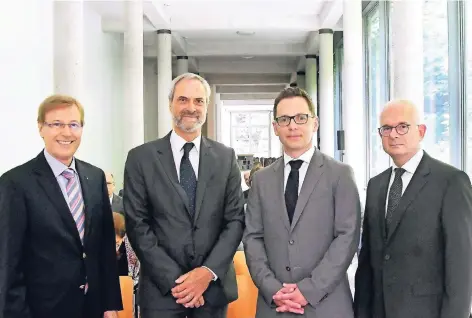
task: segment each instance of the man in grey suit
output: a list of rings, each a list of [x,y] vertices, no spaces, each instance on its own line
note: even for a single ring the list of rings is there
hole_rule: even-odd
[[[109,172],[105,173],[106,178],[107,188],[111,206],[113,212],[116,212],[124,215],[124,210],[123,205],[122,198],[114,193],[115,189],[115,183],[113,174]]]
[[[226,318],[227,304],[237,298],[236,278],[232,260],[243,234],[244,224],[244,202],[241,186],[241,176],[233,149],[201,136],[201,128],[205,120],[211,91],[207,82],[198,75],[187,73],[174,79],[169,97],[171,111],[174,122],[173,130],[165,137],[134,148],[129,152],[125,167],[124,182],[124,203],[127,234],[141,264],[138,300],[143,318]]]
[[[393,159],[393,166],[369,181],[364,218],[362,244],[356,276],[355,295],[355,317],[362,318],[469,318],[472,295],[472,190],[468,176],[463,172],[431,157],[419,147],[426,131],[425,125],[421,124],[416,107],[410,101],[398,100],[387,104],[381,115],[379,132],[385,152]]]
[[[257,304],[257,317],[265,318],[278,317],[291,317],[303,313],[305,317],[328,318],[353,318],[352,299],[347,276],[347,270],[357,249],[360,235],[360,207],[359,196],[351,168],[323,154],[312,146],[313,135],[318,128],[318,123],[311,98],[300,88],[286,88],[277,97],[274,104],[274,130],[283,145],[284,155],[268,167],[254,174],[247,208],[245,233],[243,239],[247,262],[252,278],[259,290],[259,296]]]

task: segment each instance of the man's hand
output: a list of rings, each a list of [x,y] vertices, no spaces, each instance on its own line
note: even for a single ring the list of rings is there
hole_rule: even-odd
[[[208,287],[213,278],[213,274],[207,269],[202,267],[199,267],[179,277],[176,281],[177,285],[171,290],[173,297],[177,298],[176,302],[183,305],[187,308],[191,308],[195,307],[198,303],[200,304],[201,297]]]
[[[300,314],[304,314],[304,308],[308,303],[298,288],[296,284],[283,284],[284,287],[276,293],[273,297],[274,301],[277,306],[276,311],[279,312],[290,312]]]
[[[118,315],[116,311],[106,311],[103,316],[105,318],[118,318]]]

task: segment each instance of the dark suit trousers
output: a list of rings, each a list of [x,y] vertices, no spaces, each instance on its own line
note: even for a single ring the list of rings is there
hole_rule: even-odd
[[[208,307],[204,305],[203,307],[191,309],[187,309],[182,306],[182,309],[170,310],[151,310],[141,309],[141,318],[226,318],[227,314],[227,306],[215,308],[213,307]]]

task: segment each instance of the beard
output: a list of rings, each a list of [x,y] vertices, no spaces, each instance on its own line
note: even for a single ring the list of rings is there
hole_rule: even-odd
[[[180,129],[188,133],[192,133],[196,131],[202,127],[205,122],[205,119],[200,116],[202,115],[197,112],[182,111],[178,116],[172,116],[173,118],[174,124]],[[186,117],[192,117],[197,118],[195,122],[190,124],[188,123],[184,123],[184,117],[188,116]]]

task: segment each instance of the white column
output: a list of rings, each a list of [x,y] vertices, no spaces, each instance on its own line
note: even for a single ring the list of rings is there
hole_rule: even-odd
[[[215,104],[214,102],[215,108],[215,121],[216,131],[215,140],[221,142],[222,139],[221,134],[221,114],[222,106],[221,95],[220,93],[216,93],[215,96]]]
[[[316,57],[315,55],[306,55],[305,76],[305,89],[307,93],[311,98],[315,108],[315,112],[317,115],[317,71],[318,73]],[[317,147],[318,143],[318,135],[316,132],[313,137],[313,145]]]
[[[216,140],[216,99],[217,101],[216,85],[211,85],[211,93],[210,100],[208,106],[206,124],[206,136],[211,139]]]
[[[334,158],[335,148],[334,112],[334,85],[333,36],[333,29],[320,29],[319,32],[320,42],[319,78],[320,114],[320,149],[326,154]]]
[[[363,56],[362,9],[362,4],[361,0],[343,0],[343,26],[344,38],[343,36],[344,50],[342,91],[343,109],[343,123],[345,144],[345,148],[343,161],[350,165],[354,171],[356,182],[361,193],[366,185],[366,165],[365,136],[366,119],[364,115],[363,82]]]
[[[144,142],[144,94],[143,89],[144,85],[143,58],[143,5],[142,0],[129,0],[124,2],[125,10],[124,54],[124,121],[128,128],[124,134],[124,149],[125,153]]]
[[[408,99],[414,102],[420,110],[420,118],[423,118],[423,102],[424,104],[423,84],[423,1],[399,0],[392,3],[390,19],[391,23],[391,40],[392,46],[391,50],[393,82],[393,99]]]
[[[306,83],[305,72],[301,71],[298,71],[296,74],[296,82],[298,87],[304,90],[306,89]]]
[[[171,31],[166,29],[157,30],[157,48],[158,54],[157,58],[158,94],[158,137],[163,137],[171,131],[172,127],[172,118],[169,107],[169,101],[168,97],[170,92],[172,79],[172,65],[171,36]]]
[[[54,1],[54,89],[55,93],[66,94],[78,98],[79,102],[83,96],[83,87],[84,45],[84,15],[83,0],[75,1]]]
[[[188,56],[177,56],[177,71],[176,75],[178,76],[188,72]]]

